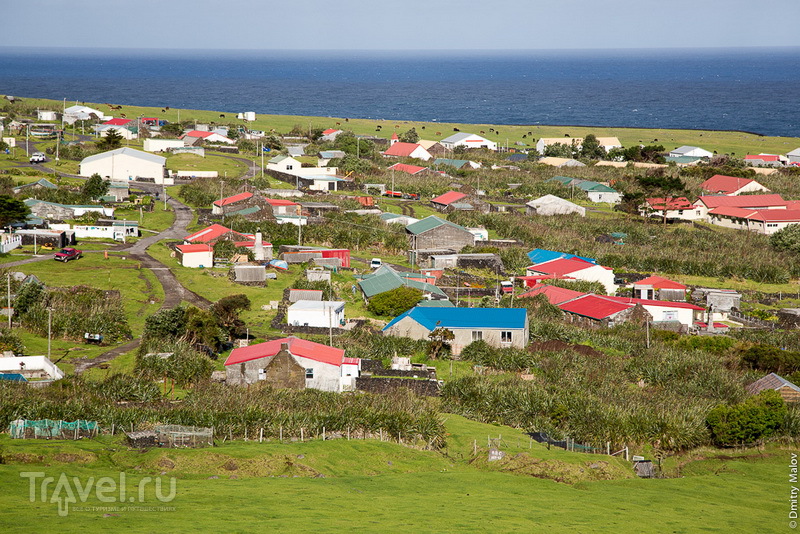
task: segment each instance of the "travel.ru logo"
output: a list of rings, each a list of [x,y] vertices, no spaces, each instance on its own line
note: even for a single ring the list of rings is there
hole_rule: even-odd
[[[84,504],[92,495],[102,504],[118,503],[122,505],[132,503],[146,503],[148,496],[152,501],[153,497],[162,503],[170,503],[176,496],[177,483],[174,477],[169,477],[169,493],[164,496],[164,485],[161,477],[142,477],[130,492],[124,471],[119,473],[118,479],[108,476],[98,478],[92,477],[85,479],[76,476],[68,477],[63,471],[59,477],[48,476],[43,472],[21,472],[20,477],[29,479],[29,501],[35,503],[38,497],[41,502],[48,502],[58,505],[58,514],[63,517],[68,515],[71,505]]]

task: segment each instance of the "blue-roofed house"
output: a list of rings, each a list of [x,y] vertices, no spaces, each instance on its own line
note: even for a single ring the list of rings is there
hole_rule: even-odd
[[[525,348],[529,340],[529,322],[526,308],[469,308],[447,307],[421,307],[417,306],[393,319],[383,330],[383,334],[420,340],[429,340],[428,335],[437,328],[445,328],[453,332],[455,337],[451,343],[451,350],[454,355],[460,354],[464,347],[477,340],[483,340],[491,346],[501,348],[508,347]]]
[[[531,251],[527,254],[533,265],[539,264],[557,259],[570,259],[577,258],[597,265],[597,260],[591,258],[578,256],[573,254],[542,249],[537,248]]]

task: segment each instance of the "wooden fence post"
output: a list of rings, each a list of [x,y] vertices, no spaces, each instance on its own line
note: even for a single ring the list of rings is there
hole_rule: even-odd
[[[260,432],[259,441],[260,443],[263,442],[263,428],[264,427],[260,428]]]

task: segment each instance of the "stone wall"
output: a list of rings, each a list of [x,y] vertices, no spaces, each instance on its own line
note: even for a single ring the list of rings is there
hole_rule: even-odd
[[[386,394],[403,388],[408,389],[417,395],[424,396],[439,396],[440,392],[440,385],[438,381],[434,380],[418,380],[407,378],[392,378],[358,377],[356,380],[356,388],[359,390],[373,393]]]

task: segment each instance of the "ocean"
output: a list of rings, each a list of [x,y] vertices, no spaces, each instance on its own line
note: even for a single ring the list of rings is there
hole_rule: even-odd
[[[448,52],[178,51],[0,48],[0,94],[120,104],[278,114],[471,123],[739,130],[778,136],[800,136],[800,48],[756,49],[538,51],[490,52]]]

